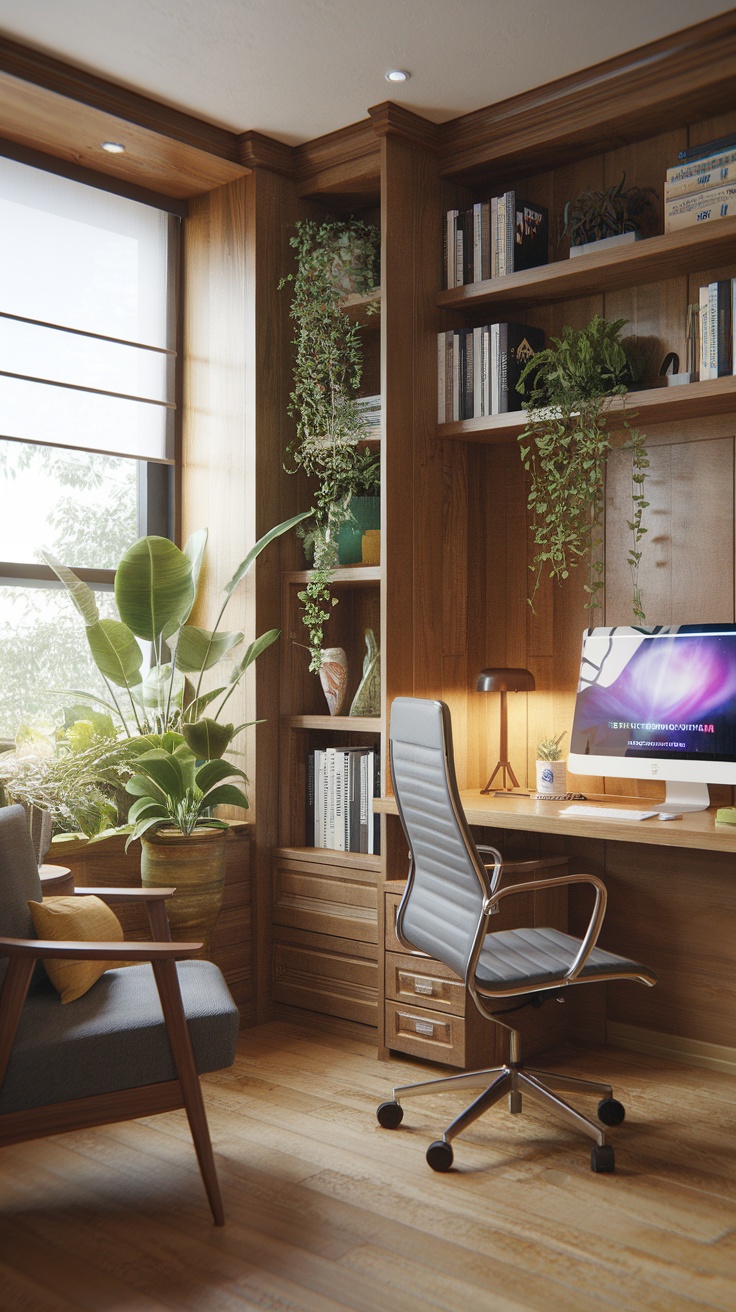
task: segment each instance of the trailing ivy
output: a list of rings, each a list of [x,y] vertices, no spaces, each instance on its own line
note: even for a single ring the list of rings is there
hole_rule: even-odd
[[[624,397],[633,378],[635,353],[620,336],[626,320],[607,321],[597,316],[582,330],[569,327],[544,350],[538,353],[523,370],[518,387],[524,398],[526,425],[519,438],[522,462],[531,479],[528,500],[536,552],[530,568],[535,575],[530,600],[532,606],[545,569],[561,583],[580,562],[587,561],[588,572],[586,609],[603,609],[604,566],[602,557],[606,459],[612,449],[606,420],[610,397]],[[624,448],[632,453],[632,511],[628,526],[631,536],[627,562],[631,571],[633,616],[640,622],[645,619],[639,577],[645,508],[644,483],[649,463],[642,434],[633,425],[624,400],[622,423],[629,436]]]
[[[296,420],[296,437],[288,448],[288,472],[302,471],[317,482],[313,492],[314,518],[305,537],[314,544],[315,574],[299,597],[304,602],[303,621],[309,633],[310,669],[319,670],[323,627],[336,600],[330,597],[331,566],[337,563],[337,537],[341,525],[350,517],[349,503],[351,495],[377,495],[380,478],[378,456],[361,444],[367,428],[357,398],[362,375],[361,327],[346,314],[342,304],[349,291],[367,295],[378,283],[379,232],[374,226],[352,218],[299,222],[290,243],[297,255],[297,270],[281,280],[278,287],[293,286],[290,314],[295,324],[295,360],[289,412]],[[378,303],[368,307],[368,313],[377,311]]]

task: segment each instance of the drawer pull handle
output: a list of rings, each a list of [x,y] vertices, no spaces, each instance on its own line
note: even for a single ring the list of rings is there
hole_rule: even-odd
[[[431,1037],[434,1035],[434,1024],[424,1020],[415,1020],[415,1032],[419,1034]]]
[[[414,990],[416,994],[427,995],[429,996],[433,995],[434,989],[433,982],[432,980],[420,977],[414,977]]]

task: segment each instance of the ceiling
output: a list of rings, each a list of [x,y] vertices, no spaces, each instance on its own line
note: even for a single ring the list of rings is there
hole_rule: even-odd
[[[237,132],[256,130],[296,145],[365,118],[368,107],[390,99],[438,123],[551,81],[728,10],[721,0],[534,0],[295,0],[68,0],[0,0],[0,33],[208,121]],[[386,82],[385,73],[390,67],[408,70],[412,76],[404,85]]]

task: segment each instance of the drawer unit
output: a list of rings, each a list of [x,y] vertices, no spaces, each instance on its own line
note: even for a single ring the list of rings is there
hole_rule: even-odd
[[[483,1017],[468,994],[462,981],[449,969],[424,953],[405,948],[398,939],[395,926],[402,895],[392,891],[385,894],[385,1044],[388,1049],[460,1068],[473,1068],[501,1063],[508,1057],[508,1035],[503,1026]],[[566,890],[552,889],[520,895],[506,901],[492,923],[494,932],[522,925],[548,925],[565,930],[567,926]],[[522,1051],[527,1057],[564,1041],[567,1026],[566,1007],[549,1003],[541,1009],[529,1007],[514,1014],[513,1023],[520,1030]],[[566,873],[566,859],[556,858],[509,862],[505,868],[505,885]],[[499,1010],[510,1004],[499,999]]]
[[[273,862],[273,923],[373,944],[377,944],[377,876],[374,870],[365,870],[351,864],[350,868],[293,857],[276,857]]]
[[[374,1026],[378,1024],[378,979],[377,948],[372,945],[275,926],[273,960],[273,997],[276,1002]]]

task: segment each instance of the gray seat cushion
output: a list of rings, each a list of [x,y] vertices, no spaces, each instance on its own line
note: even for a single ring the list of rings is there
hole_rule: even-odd
[[[40,983],[29,995],[21,1017],[0,1098],[0,1114],[176,1079],[177,1073],[165,1029],[159,996],[150,964],[108,970],[83,997],[64,1006],[50,983]],[[226,1068],[234,1062],[239,1015],[220,970],[210,962],[189,959],[176,965],[199,1073]]]
[[[554,928],[528,928],[493,933],[488,936],[480,957],[476,974],[476,982],[480,993],[498,986],[506,988],[518,983],[520,994],[532,987],[556,980],[570,967],[580,947],[580,940]],[[618,977],[634,976],[647,971],[640,964],[602,949],[594,948],[577,979],[588,980],[603,975],[614,974]]]

